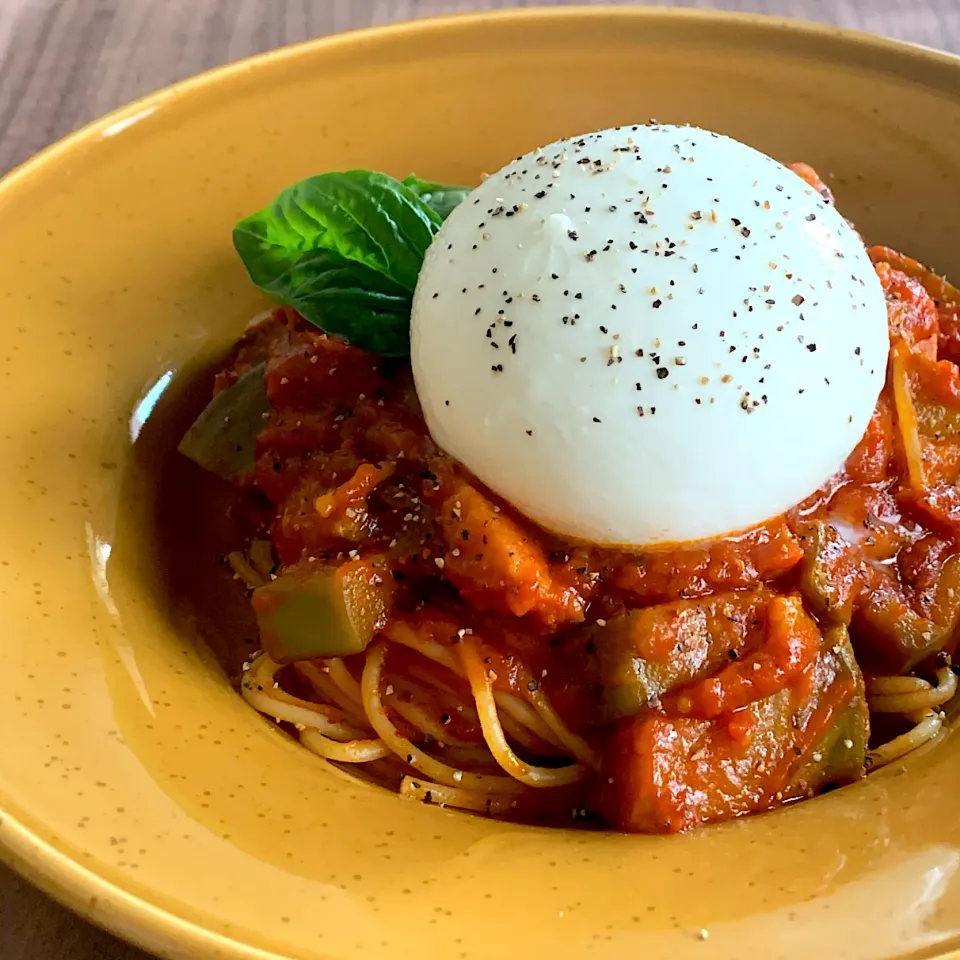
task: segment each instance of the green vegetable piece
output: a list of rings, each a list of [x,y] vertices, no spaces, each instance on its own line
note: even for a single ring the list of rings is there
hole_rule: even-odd
[[[390,593],[375,571],[365,563],[351,562],[338,568],[320,567],[311,565],[286,573],[253,592],[252,605],[258,621],[262,647],[278,663],[329,657],[340,657],[362,652],[385,624]]]
[[[423,180],[412,174],[403,180],[403,184],[418,194],[421,199],[438,213],[443,220],[472,192],[472,188],[445,185]]]
[[[360,169],[310,177],[284,190],[269,206],[238,223],[233,232],[234,244],[253,282],[280,302],[291,307],[322,330],[337,335],[362,348],[388,356],[408,355],[411,299],[427,248],[442,223],[442,216],[413,189],[384,174]]]
[[[911,606],[893,584],[885,584],[871,592],[858,610],[853,622],[856,637],[867,641],[861,650],[861,659],[869,670],[884,673],[898,674],[912,669],[927,657],[943,648],[951,638],[960,621],[960,555],[955,555],[945,562],[932,591],[931,618],[924,617]]]
[[[631,826],[648,830],[682,826],[755,812],[820,790],[827,786],[862,778],[868,728],[863,683],[843,627],[827,634],[810,671],[793,684],[748,705],[737,713],[739,732],[734,732],[733,717],[703,720],[652,714],[621,730],[655,730],[657,734],[620,742],[619,766],[613,766],[614,782]]]
[[[860,587],[859,568],[859,553],[850,561],[855,548],[845,541],[836,528],[824,521],[817,521],[804,527],[804,558],[800,566],[800,590],[810,610],[821,617],[826,617],[835,622],[849,624],[852,615],[855,592]]]
[[[818,521],[803,526],[805,556],[800,567],[800,587],[805,603],[822,621],[852,625],[861,659],[870,672],[897,674],[910,669],[946,644],[960,620],[960,556],[951,557],[944,564],[930,593],[930,616],[923,615],[895,576],[886,576],[868,590],[863,590],[862,555],[859,549],[847,542],[839,531],[828,522]]]
[[[596,721],[604,723],[635,714],[645,707],[657,704],[662,696],[673,689],[714,673],[745,647],[756,624],[756,611],[770,595],[762,591],[719,594],[698,600],[681,600],[629,611],[599,625],[586,628],[584,681],[592,688],[597,709]]]
[[[792,725],[795,729],[801,728],[821,697],[828,693],[835,682],[853,683],[854,693],[821,739],[805,756],[800,767],[794,771],[784,791],[784,796],[803,796],[829,785],[840,785],[860,779],[864,775],[870,728],[863,676],[856,661],[846,628],[838,625],[827,632],[823,652],[815,668],[812,696],[799,710]]]
[[[234,384],[216,394],[184,436],[178,447],[179,452],[204,468],[225,479],[237,481],[247,478],[254,469],[256,437],[263,425],[263,415],[271,409],[265,386],[265,364],[261,363],[240,376]]]

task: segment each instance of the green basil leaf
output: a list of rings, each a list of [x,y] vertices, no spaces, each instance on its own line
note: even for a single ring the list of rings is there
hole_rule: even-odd
[[[328,250],[310,250],[300,255],[267,284],[262,285],[264,290],[326,332],[343,338],[353,345],[384,356],[405,356],[409,354],[409,322],[412,296],[406,289],[368,267]]]
[[[403,180],[403,184],[412,190],[444,220],[465,198],[473,188],[445,185],[423,180],[412,174]]]
[[[441,222],[441,217],[412,190],[386,174],[357,170],[313,176],[284,190],[267,208],[241,221],[234,229],[234,243],[254,282],[264,288],[278,279],[300,255],[312,250],[328,250],[381,274],[412,293],[425,253]]]

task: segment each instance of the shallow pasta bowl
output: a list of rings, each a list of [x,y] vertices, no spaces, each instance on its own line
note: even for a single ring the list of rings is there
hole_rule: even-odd
[[[6,860],[85,916],[166,956],[348,958],[364,956],[521,957],[535,949],[551,956],[806,957],[817,951],[857,958],[935,956],[960,946],[960,825],[953,814],[960,783],[960,746],[954,736],[855,786],[776,813],[675,837],[633,837],[511,825],[420,805],[343,777],[259,717],[230,689],[209,647],[248,628],[216,561],[228,537],[201,489],[184,489],[172,449],[207,387],[192,374],[213,362],[262,304],[229,246],[231,225],[289,183],[320,170],[365,166],[467,183],[526,149],[559,136],[645,118],[709,125],[784,159],[805,159],[830,176],[843,208],[865,234],[960,276],[954,224],[960,209],[960,61],[920,49],[783,21],[659,10],[565,10],[458,18],[361,33],[285,50],[187,82],[107,117],[26,165],[0,185],[0,284],[4,306],[0,370],[7,400],[0,429],[0,613],[5,689],[0,705],[0,847]]]

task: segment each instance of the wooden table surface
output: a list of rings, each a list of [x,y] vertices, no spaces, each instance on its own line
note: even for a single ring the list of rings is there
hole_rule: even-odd
[[[499,7],[540,5],[506,0],[241,0],[0,0],[0,174],[88,120],[140,95],[213,66],[277,46],[356,27],[416,17]],[[146,955],[87,925],[0,866],[0,960],[147,960]],[[679,0],[675,5],[773,13],[830,22],[960,53],[960,0]]]

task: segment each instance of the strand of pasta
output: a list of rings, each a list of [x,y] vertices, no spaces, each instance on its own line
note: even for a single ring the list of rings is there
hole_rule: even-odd
[[[579,759],[592,754],[588,746],[565,727],[553,711],[542,692],[538,691],[538,702],[534,703],[535,711],[525,710],[523,701],[513,695],[499,691],[494,693],[497,704],[512,720],[533,731],[545,744],[565,748]],[[425,640],[406,624],[398,622],[389,626],[384,632],[388,638],[418,652],[437,663],[446,667],[462,679],[465,675],[462,665],[449,649],[433,641]],[[529,741],[524,742],[524,737],[513,727],[510,731],[515,740],[537,753],[538,745]],[[540,705],[544,706],[551,717],[546,716]],[[461,641],[471,636],[466,634]],[[576,740],[576,749],[572,748]],[[506,726],[511,726],[509,719]]]
[[[511,694],[496,692],[497,704],[505,711],[504,724],[509,736],[518,743],[534,753],[551,752],[551,747],[557,746],[549,731],[536,714],[526,703]],[[419,671],[413,666],[410,673],[436,689],[443,692],[456,702],[455,710],[462,716],[474,719],[479,723],[473,698],[463,701],[459,694],[449,684],[443,683],[440,679]],[[457,662],[456,676],[462,680],[462,670]]]
[[[331,677],[313,661],[300,661],[293,664],[297,672],[305,679],[322,700],[326,700],[343,710],[350,722],[361,729],[368,726],[364,712],[361,705],[353,703],[333,681]]]
[[[344,741],[363,737],[363,733],[346,723],[343,711],[336,707],[318,704],[290,695],[276,684],[275,676],[280,667],[267,654],[261,653],[250,665],[241,682],[241,693],[246,700],[259,711],[280,720],[306,728],[316,729],[327,736]]]
[[[409,625],[398,621],[388,625],[383,632],[388,639],[405,646],[448,668],[451,672],[462,677],[462,671],[454,654],[446,647],[434,641],[422,639]]]
[[[415,701],[407,701],[396,698],[389,698],[387,704],[410,724],[434,740],[440,747],[455,746],[463,747],[472,745],[465,741],[451,736],[440,721],[434,720],[422,706]]]
[[[234,572],[235,576],[242,580],[248,589],[252,590],[265,585],[270,579],[263,575],[253,567],[249,560],[240,551],[233,551],[227,555],[227,562]]]
[[[573,757],[595,770],[600,768],[600,760],[596,753],[584,739],[569,729],[555,711],[539,687],[527,694],[543,721],[563,747],[567,749]]]
[[[426,753],[400,734],[389,719],[381,698],[380,685],[387,649],[384,641],[377,641],[367,649],[365,664],[361,682],[365,708],[369,722],[384,743],[395,753],[426,776],[446,786],[471,788],[485,793],[514,793],[522,789],[521,784],[507,777],[482,775],[456,769]]]
[[[585,768],[577,764],[554,769],[531,765],[521,760],[510,747],[499,720],[490,676],[483,663],[482,657],[472,637],[464,636],[457,648],[469,683],[477,703],[477,710],[487,744],[502,768],[517,780],[530,786],[539,788],[563,786],[578,782],[585,774]]]
[[[349,699],[362,709],[363,699],[360,684],[353,676],[341,657],[327,659],[326,664],[331,680]]]
[[[563,755],[562,749],[553,743],[551,739],[546,739],[529,726],[509,712],[511,699],[516,704],[526,705],[521,701],[501,691],[494,691],[494,701],[498,711],[498,718],[508,738],[513,742],[535,755],[549,755],[554,756]],[[543,726],[538,717],[534,715],[536,724]]]
[[[406,676],[413,680],[426,684],[445,695],[462,706],[467,706],[460,693],[454,686],[435,675],[432,671],[422,668],[419,662],[415,661],[409,665]]]
[[[937,681],[936,686],[917,677],[878,678],[872,681],[869,688],[868,704],[871,711],[877,713],[895,713],[910,714],[941,706],[953,698],[957,691],[958,685],[957,676],[948,665],[937,670]],[[902,684],[900,691],[892,680],[907,680],[916,681],[909,690],[906,684]]]
[[[516,800],[508,796],[501,796],[448,786],[406,776],[401,781],[399,791],[401,795],[427,803],[432,803],[442,806],[449,806],[494,816],[508,814],[516,804]]]
[[[262,704],[262,712],[266,712],[278,719],[285,719],[296,724],[301,742],[310,750],[326,759],[349,763],[371,762],[393,754],[379,738],[365,739],[361,737],[344,741],[325,736],[312,727],[300,722],[307,719],[298,712],[294,713],[277,704],[277,688],[262,691],[274,702],[268,706]],[[342,680],[343,672],[352,678],[342,661],[338,658],[326,662],[326,667],[336,663],[342,667],[339,684],[312,661],[301,661],[294,666],[307,679],[320,695],[331,699],[349,715],[353,713],[347,692],[351,687]],[[399,701],[390,704],[413,725],[442,743],[441,737],[446,733],[439,724],[434,724],[424,710],[414,703],[406,704]],[[261,685],[270,678],[275,682],[273,675],[255,672],[253,678]],[[358,721],[364,726],[369,725],[365,713]],[[466,741],[457,741],[457,746],[469,746]],[[298,709],[294,703],[286,706]],[[264,660],[262,670],[268,665]],[[355,689],[361,691],[358,682]],[[333,667],[331,675],[337,670]]]
[[[507,711],[516,722],[508,723],[510,735],[528,749],[536,751],[542,748],[543,744],[561,746],[560,742],[552,734],[549,728],[527,704],[510,694],[500,694],[498,698],[498,706]],[[453,737],[419,705],[423,698],[415,695],[409,700],[389,699],[390,706],[403,716],[406,720],[444,746],[472,746],[469,742]],[[327,662],[332,680],[346,692],[354,685],[359,699],[360,686],[351,675],[341,659],[332,659]],[[456,664],[446,657],[437,657],[438,662],[450,669]],[[442,689],[455,697],[454,690],[445,684]],[[422,644],[418,643],[417,647],[422,649]],[[531,738],[529,731],[536,735]]]
[[[415,678],[408,675],[390,675],[385,698],[396,710],[398,704],[404,704],[397,710],[403,715],[404,708],[413,705],[424,717],[422,729],[443,746],[477,746],[476,739],[463,739],[453,735],[443,718],[450,722],[454,714],[465,721],[480,723],[476,717],[472,700],[466,700],[447,687],[436,684],[431,677]],[[430,716],[421,704],[430,703],[439,711],[440,720]],[[407,715],[405,719],[416,727],[422,724]],[[394,686],[394,695],[389,694],[389,686]]]
[[[526,702],[515,695],[499,691],[495,691],[494,695],[499,709],[503,715],[502,719],[511,719],[534,733],[544,744],[557,748],[562,748],[563,744],[537,711]]]
[[[928,682],[921,678],[913,675],[898,675],[894,676],[882,676],[870,678],[866,684],[868,696],[878,696],[896,694],[910,693],[925,689],[929,686]]]
[[[306,748],[328,760],[350,763],[363,763],[385,758],[390,752],[388,748],[380,739],[359,739],[346,742],[340,742],[324,736],[316,730],[305,728],[299,732],[299,740]]]
[[[879,746],[867,755],[868,770],[873,771],[905,756],[927,743],[938,735],[943,725],[943,715],[939,711],[929,709],[915,713],[909,714],[908,718],[914,725],[909,731]]]
[[[394,755],[382,740],[357,737],[344,742],[321,734],[316,728],[316,718],[303,716],[299,711],[299,705],[308,703],[292,697],[275,685],[275,673],[279,666],[273,663],[264,654],[250,678],[255,685],[265,688],[256,692],[272,702],[253,703],[262,712],[295,724],[298,728],[300,740],[306,748],[326,759],[348,763],[368,763]],[[311,662],[305,661],[296,665],[298,669],[318,690],[321,695],[331,696],[332,680]],[[430,723],[423,710],[414,706],[416,714],[407,718],[418,728],[429,727]],[[493,763],[488,751],[478,747],[471,759],[480,760],[486,757]],[[442,729],[434,729],[432,733],[443,734]],[[283,702],[278,696],[297,703]],[[400,705],[401,716],[404,708],[411,705]],[[338,735],[347,731],[335,730]],[[465,741],[457,745],[467,746]],[[393,703],[394,709],[400,704]],[[309,720],[310,726],[303,722]]]
[[[475,772],[487,772],[499,774],[500,769],[484,741],[482,744],[468,747],[452,746],[444,748],[444,757],[449,763],[454,764],[460,769],[469,769]]]
[[[312,661],[304,661],[296,664],[298,671],[308,678],[321,696],[326,696],[342,707],[351,719],[356,722],[355,710],[360,714],[360,724],[367,727],[368,723],[361,704],[354,707],[351,696],[352,688],[351,681],[360,697],[360,684],[356,682],[340,658],[332,658],[323,663],[329,672],[325,672]],[[472,743],[453,737],[440,721],[434,720],[420,704],[425,699],[414,686],[404,682],[401,687],[405,693],[412,693],[411,699],[406,701],[398,697],[388,697],[389,705],[412,726],[435,740],[440,747],[473,747]],[[359,762],[377,759],[389,753],[380,740],[353,741],[353,744],[364,746],[345,752],[330,747],[314,738],[308,743],[301,734],[301,739],[312,750],[328,759],[338,759],[347,762]],[[365,745],[373,743],[380,744],[379,751]]]

